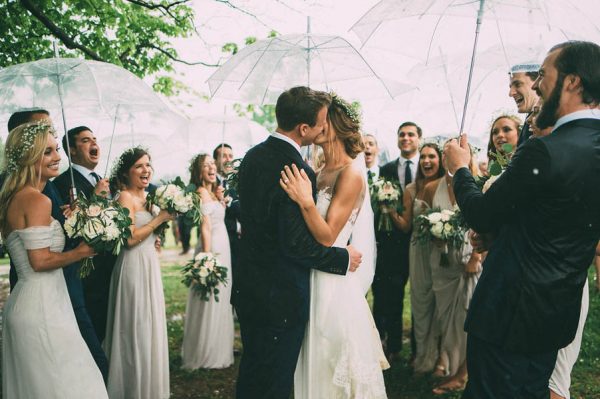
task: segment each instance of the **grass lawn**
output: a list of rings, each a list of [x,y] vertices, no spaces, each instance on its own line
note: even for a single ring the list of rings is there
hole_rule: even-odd
[[[167,309],[172,399],[195,398],[234,398],[235,384],[240,357],[236,354],[234,366],[223,370],[200,370],[189,372],[181,369],[181,346],[183,335],[183,318],[187,297],[187,288],[182,284],[178,266],[172,264],[163,264],[163,279]],[[590,306],[580,357],[574,369],[571,391],[573,399],[600,399],[600,295],[591,287]],[[461,398],[459,393],[436,396],[430,393],[435,381],[428,376],[417,377],[413,376],[407,364],[410,354],[409,343],[405,341],[402,360],[392,365],[392,368],[384,373],[388,396],[391,399]],[[409,328],[410,312],[408,289],[405,302],[404,326]],[[235,348],[242,349],[239,337],[239,328],[236,323],[236,331]],[[590,268],[590,283],[594,276]],[[171,244],[171,239],[167,239],[167,245]],[[408,329],[404,337],[410,336]]]

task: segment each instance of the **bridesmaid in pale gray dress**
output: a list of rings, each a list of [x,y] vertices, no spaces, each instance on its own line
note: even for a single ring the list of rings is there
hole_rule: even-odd
[[[208,154],[200,154],[193,158],[190,168],[191,183],[196,185],[201,196],[203,217],[200,227],[200,236],[194,254],[201,252],[209,252],[215,255],[223,266],[228,269],[227,279],[229,283],[219,287],[218,303],[211,295],[208,301],[203,301],[191,286],[188,296],[186,311],[182,352],[182,367],[188,369],[206,368],[211,369],[229,368],[234,362],[233,348],[234,338],[234,326],[232,308],[230,302],[232,277],[231,272],[231,260],[229,240],[224,222],[226,204],[223,198],[223,187],[217,184],[216,175],[216,168],[214,160]]]
[[[467,336],[464,330],[464,323],[472,294],[481,272],[482,256],[474,251],[470,244],[465,231],[462,247],[456,248],[451,245],[444,246],[436,244],[430,246],[430,257],[432,277],[432,287],[435,297],[437,323],[439,323],[441,338],[440,349],[442,357],[447,357],[449,377],[432,390],[435,395],[463,389],[467,379],[466,356],[466,348]],[[426,201],[431,207],[450,210],[454,209],[456,202],[452,187],[452,177],[447,175],[426,185],[424,197]],[[469,167],[475,176],[477,171],[472,158]]]
[[[106,336],[104,348],[109,360],[108,392],[110,399],[162,399],[170,397],[168,345],[164,296],[158,253],[155,247],[156,237],[154,230],[163,223],[171,220],[175,217],[162,209],[155,217],[147,208],[146,193],[153,171],[148,153],[144,149],[137,147],[125,151],[120,157],[111,177],[112,193],[119,187],[118,202],[128,210],[133,223],[131,227],[132,236],[118,257],[111,278]]]
[[[409,251],[409,268],[412,322],[416,351],[413,366],[414,373],[425,373],[433,370],[439,357],[439,329],[434,321],[435,307],[435,297],[432,289],[431,266],[429,256],[430,250],[429,245],[424,245],[415,242],[412,236]],[[412,229],[412,221],[430,206],[424,201],[424,189],[426,184],[443,176],[445,171],[441,164],[441,151],[436,143],[424,143],[420,150],[419,167],[415,181],[407,186],[403,196],[404,209],[400,217],[392,210],[392,219],[397,227],[406,233]],[[446,367],[438,363],[439,370],[444,371]]]

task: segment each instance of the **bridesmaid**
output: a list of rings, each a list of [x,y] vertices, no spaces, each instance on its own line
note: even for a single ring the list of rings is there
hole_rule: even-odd
[[[204,301],[197,295],[191,286],[187,301],[182,354],[182,367],[188,369],[206,368],[211,369],[227,368],[234,363],[233,347],[234,339],[234,326],[232,308],[230,304],[231,284],[220,288],[219,299],[217,303],[211,295],[209,301]],[[228,282],[232,281],[231,268],[231,260],[229,240],[224,222],[226,204],[223,200],[223,187],[217,184],[217,178],[215,162],[208,154],[200,154],[193,158],[190,167],[191,183],[198,187],[198,192],[201,196],[203,217],[200,227],[200,236],[194,254],[201,252],[209,252],[217,256],[222,266],[228,269]]]
[[[439,355],[439,329],[434,321],[435,305],[435,298],[432,290],[431,267],[428,256],[431,248],[415,242],[414,236],[412,236],[409,251],[409,271],[411,291],[411,303],[412,321],[416,350],[413,367],[415,373],[425,373],[433,370]],[[445,171],[441,164],[441,151],[438,145],[434,143],[427,143],[422,145],[420,150],[419,165],[415,181],[407,186],[403,194],[403,205],[404,209],[401,215],[398,215],[395,209],[391,209],[392,220],[398,228],[407,233],[411,230],[413,220],[430,206],[424,200],[424,188],[430,182],[444,176]],[[435,371],[445,372],[445,367],[438,361]]]
[[[148,153],[139,146],[125,151],[116,162],[110,181],[113,194],[119,189],[118,202],[129,210],[133,223],[131,227],[132,236],[128,241],[128,247],[119,254],[111,277],[106,338],[104,344],[109,363],[108,391],[110,399],[163,399],[170,397],[169,380],[169,362],[164,295],[158,255],[155,246],[156,237],[153,231],[163,223],[171,220],[175,217],[162,209],[155,217],[148,210],[146,204],[146,189],[149,185],[153,171]]]
[[[513,153],[516,149],[520,130],[521,130],[522,121],[518,116],[506,114],[503,114],[495,119],[492,123],[489,136],[488,145],[488,154],[494,154],[498,152],[502,152],[502,145],[507,144],[512,145]]]
[[[442,357],[447,357],[449,377],[432,390],[435,395],[464,389],[467,377],[466,356],[466,346],[467,336],[464,330],[464,323],[472,294],[481,272],[481,255],[475,252],[469,243],[466,231],[462,246],[458,248],[448,245],[447,263],[443,262],[442,249],[437,245],[431,245],[430,258],[432,277],[432,288],[435,296],[436,316],[440,328],[441,338],[440,348]],[[452,185],[452,176],[447,175],[429,183],[425,187],[424,199],[431,207],[452,210],[456,203]],[[472,152],[469,167],[473,175],[477,174]],[[442,155],[442,162],[445,168],[445,159]]]

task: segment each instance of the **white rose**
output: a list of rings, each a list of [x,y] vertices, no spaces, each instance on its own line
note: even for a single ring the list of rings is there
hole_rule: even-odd
[[[120,236],[120,232],[116,225],[115,224],[111,224],[105,227],[105,234],[106,240],[104,241],[111,241],[116,239]]]
[[[433,224],[430,230],[433,236],[437,238],[442,238],[442,234],[444,227],[443,223],[439,222]]]
[[[83,230],[83,236],[88,239],[93,239],[104,233],[104,227],[102,223],[99,219],[95,218],[91,218],[85,223]]]
[[[87,208],[87,215],[91,217],[95,217],[99,216],[102,211],[102,209],[100,206],[96,205],[92,205]]]
[[[447,234],[449,234],[453,232],[453,228],[451,224],[445,224],[444,227],[444,232]]]
[[[66,220],[64,226],[65,231],[68,236],[72,238],[74,237],[76,233],[75,228],[77,224],[78,220],[78,216],[74,214]]]
[[[199,252],[195,257],[194,259],[197,261],[201,261],[203,258],[211,256],[210,255],[210,253],[204,252]]]
[[[211,258],[205,262],[205,265],[208,270],[212,271],[215,265],[215,260]]]
[[[206,278],[209,274],[209,270],[206,268],[204,267],[199,270],[199,276],[202,278]]]
[[[441,221],[446,222],[448,222],[450,218],[450,215],[449,215],[445,213],[441,213]]]
[[[441,221],[442,219],[442,214],[439,212],[433,212],[427,216],[427,218],[431,224],[435,224]]]
[[[105,208],[102,212],[100,216],[102,220],[110,220],[114,219],[118,216],[119,212],[113,207],[108,207],[110,208]]]

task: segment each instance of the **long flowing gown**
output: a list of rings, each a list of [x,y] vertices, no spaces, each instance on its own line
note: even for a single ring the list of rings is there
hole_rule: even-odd
[[[104,347],[109,360],[108,394],[111,399],[160,399],[169,397],[169,362],[164,295],[158,255],[154,246],[156,236],[152,234],[137,245],[123,250],[117,259],[111,279],[106,337]],[[152,215],[146,211],[137,211],[134,216],[137,229],[152,221]]]
[[[211,245],[210,252],[216,255],[222,266],[227,268],[228,284],[219,288],[219,299],[217,303],[212,295],[208,301],[204,301],[190,288],[186,309],[183,344],[182,349],[182,366],[187,369],[208,368],[225,368],[231,366],[234,362],[233,348],[234,338],[234,327],[232,307],[230,303],[232,278],[231,271],[231,260],[229,240],[224,220],[225,214],[225,208],[217,201],[202,204],[203,217],[209,217],[211,225]],[[203,251],[201,239],[199,240],[194,255]]]
[[[430,260],[431,244],[417,243],[414,239],[414,229],[409,250],[409,269],[412,319],[416,348],[416,354],[414,362],[414,371],[418,373],[430,372],[434,367],[439,354],[438,347],[439,329],[436,322],[435,313],[435,297],[432,287],[433,286]],[[413,220],[429,208],[428,203],[416,197],[416,184],[412,183],[405,189],[411,193],[413,199]]]
[[[36,226],[11,232],[6,239],[7,247],[18,274],[18,282],[7,300],[4,308],[3,335],[2,397],[6,399],[41,398],[72,399],[87,398],[108,398],[101,373],[93,359],[79,331],[67,289],[62,270],[58,269],[36,273],[30,265],[27,250],[49,248],[53,252],[62,252],[65,241],[64,234],[59,222],[54,219],[49,226]]]
[[[348,272],[347,276],[342,276],[311,270],[310,317],[295,373],[294,394],[295,399],[346,398],[377,399],[386,397],[382,370],[389,367],[384,355],[378,333],[358,275]],[[317,207],[321,215],[325,218],[333,195],[335,195],[335,184],[342,168],[331,172],[321,172],[318,179]],[[364,197],[365,185],[363,186],[361,195],[349,219],[339,234],[333,246],[346,247]]]
[[[472,248],[465,232],[465,238],[461,247],[457,249],[450,245],[447,246],[447,264],[441,261],[443,249],[435,245],[431,245],[431,256],[432,286],[435,297],[436,315],[441,334],[441,354],[448,356],[448,372],[453,376],[466,358],[466,349],[467,335],[464,329],[464,323],[471,298],[479,277],[480,273],[466,274],[464,268],[472,252]],[[432,202],[433,208],[453,210],[454,206],[451,202],[446,182],[443,178],[439,183]]]

